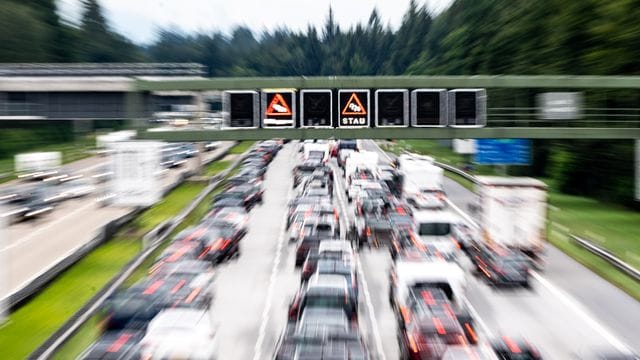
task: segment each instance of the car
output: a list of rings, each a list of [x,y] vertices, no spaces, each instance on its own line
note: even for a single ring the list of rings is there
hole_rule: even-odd
[[[302,282],[306,282],[316,271],[319,261],[324,260],[338,260],[351,263],[355,263],[355,256],[348,242],[340,240],[324,240],[319,243],[318,250],[309,253],[302,267],[301,280]],[[343,243],[337,246],[332,243]]]
[[[447,210],[422,210],[414,212],[414,217],[416,225],[414,232],[418,237],[420,241],[426,245],[433,245],[444,255],[448,257],[456,257],[460,251],[461,247],[454,235],[454,226],[460,222],[460,218]]]
[[[204,222],[210,225],[216,224],[221,226],[225,225],[231,226],[243,231],[244,233],[248,232],[249,220],[249,215],[244,207],[224,207],[220,208],[216,208],[210,211],[205,217]]]
[[[214,202],[226,198],[239,198],[243,200],[244,207],[249,210],[255,206],[263,201],[263,193],[264,191],[261,186],[248,184],[244,185],[239,185],[231,187],[225,190],[214,197]]]
[[[437,188],[422,188],[408,200],[412,206],[418,209],[442,209],[446,207],[446,195],[443,189]]]
[[[4,200],[3,202],[8,209],[0,215],[3,218],[10,224],[26,221],[39,218],[53,211],[55,206],[55,199],[49,195],[49,190],[45,187],[34,187],[36,188],[20,189],[10,191],[3,195]]]
[[[327,308],[342,309],[347,316],[352,321],[356,321],[358,316],[358,308],[357,299],[353,294],[345,277],[340,275],[330,274],[316,274],[310,278],[307,284],[300,289],[289,306],[289,321],[297,322],[305,311],[310,308]]]
[[[215,273],[210,262],[198,260],[184,260],[173,263],[169,263],[155,269],[155,272],[151,273],[150,276],[157,279],[166,279],[168,282],[177,284],[171,290],[171,294],[176,294],[179,290],[190,289],[187,297],[190,295],[195,298],[198,294],[191,295],[195,289],[207,298],[209,305],[213,296]]]
[[[209,141],[204,144],[204,150],[208,152],[219,148],[221,146],[221,142],[219,141]]]
[[[526,288],[530,288],[530,281],[531,261],[523,254],[517,251],[501,248],[494,248],[482,246],[476,251],[473,251],[472,260],[479,274],[483,276],[488,282],[495,286],[521,286]]]
[[[491,346],[499,359],[504,360],[541,360],[542,358],[538,350],[527,341],[521,338],[514,338],[507,336],[502,336],[499,338],[491,341]]]
[[[214,359],[215,349],[213,338],[215,333],[210,312],[206,310],[177,308],[173,309],[167,309],[157,314],[149,324],[144,337],[140,343],[142,358],[164,359],[169,358],[196,359]]]
[[[302,224],[298,227],[295,223],[290,232],[290,236],[294,235],[297,228],[297,238],[290,238],[290,241],[296,241],[303,237],[306,234],[316,230],[320,232],[325,233],[331,238],[338,238],[340,235],[340,228],[339,221],[332,215],[325,214],[323,215],[315,215],[303,218]]]
[[[300,196],[309,197],[327,198],[329,199],[334,195],[329,191],[331,190],[327,187],[317,186],[319,187],[307,187]]]
[[[352,180],[348,187],[347,186],[346,193],[348,202],[351,202],[357,195],[365,185],[371,182],[371,180],[369,179],[356,179]]]
[[[350,149],[342,149],[338,151],[337,158],[337,162],[339,167],[344,168],[346,163],[346,159],[353,153],[357,151],[356,150]]]
[[[317,249],[321,240],[329,240],[337,238],[337,226],[329,221],[323,221],[320,219],[317,221],[307,222],[307,226],[302,229],[296,249],[295,262],[295,266],[297,267],[301,266],[307,255],[311,249],[317,250]]]
[[[214,264],[220,263],[226,260],[240,256],[240,242],[245,234],[242,229],[231,226],[222,226],[211,224],[207,228],[205,235],[200,238],[204,249],[199,258],[207,260]]]
[[[357,216],[354,222],[355,242],[356,247],[359,248],[363,245],[378,247],[391,245],[393,238],[394,227],[389,218],[383,211],[372,211],[370,212],[363,212],[361,215]]]
[[[287,229],[296,221],[301,223],[306,218],[313,216],[329,215],[333,214],[337,221],[339,220],[338,212],[331,202],[323,201],[319,203],[313,199],[307,199],[291,207],[287,220]]]
[[[310,359],[319,359],[324,358],[354,360],[369,360],[369,355],[358,329],[351,323],[342,310],[329,308],[307,308],[303,314],[298,324],[291,324],[287,325],[277,344],[274,359],[279,360]]]
[[[314,276],[331,275],[338,275],[344,277],[348,284],[351,296],[355,299],[356,303],[358,301],[359,287],[356,266],[356,260],[353,258],[334,259],[326,258],[320,258],[318,260],[311,276],[310,276],[305,279],[306,275],[303,271],[302,280],[307,280],[313,278]]]
[[[144,333],[140,331],[127,330],[121,331],[109,331],[104,334],[88,347],[83,353],[78,356],[78,360],[139,360],[141,355],[139,343]]]

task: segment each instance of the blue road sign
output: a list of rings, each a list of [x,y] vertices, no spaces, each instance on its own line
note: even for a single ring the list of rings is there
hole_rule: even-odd
[[[483,165],[526,165],[530,164],[531,158],[531,141],[528,139],[476,139],[476,146],[475,163]]]

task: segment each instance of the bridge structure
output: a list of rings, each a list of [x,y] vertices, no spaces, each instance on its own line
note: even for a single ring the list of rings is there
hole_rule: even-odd
[[[274,77],[218,78],[187,80],[181,79],[168,79],[159,81],[139,80],[135,81],[135,90],[129,93],[133,111],[130,115],[139,130],[139,138],[175,141],[220,140],[252,140],[274,138],[299,139],[315,138],[418,139],[473,138],[591,139],[640,139],[640,76],[474,76],[386,76]],[[210,130],[187,127],[173,130],[153,131],[140,115],[145,94],[155,91],[191,91],[258,90],[281,88],[300,90],[311,89],[417,89],[432,88],[455,89],[487,89],[486,122],[483,127],[440,127],[418,128],[414,127],[318,128],[295,128],[279,129],[268,128]],[[541,96],[549,92],[578,93],[583,102],[578,115],[570,119],[549,119],[542,115],[543,109],[539,102]]]

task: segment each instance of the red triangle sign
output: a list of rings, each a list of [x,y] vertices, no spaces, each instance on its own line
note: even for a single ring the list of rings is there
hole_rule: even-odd
[[[289,106],[283,97],[280,93],[276,93],[273,98],[266,110],[266,115],[271,116],[292,116],[292,112]]]
[[[365,108],[355,92],[353,92],[350,97],[346,104],[341,113],[343,115],[367,115],[367,112]]]

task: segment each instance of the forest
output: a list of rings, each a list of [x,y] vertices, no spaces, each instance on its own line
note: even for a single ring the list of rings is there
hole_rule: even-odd
[[[0,0],[0,62],[198,62],[207,66],[210,76],[418,75],[425,74],[453,75],[508,74],[638,75],[640,71],[640,0],[456,0],[447,10],[435,15],[415,1],[411,2],[398,29],[391,29],[376,10],[372,11],[367,21],[350,28],[342,28],[336,22],[332,10],[328,8],[324,24],[319,29],[311,26],[301,32],[283,28],[259,34],[240,26],[227,33],[220,31],[208,33],[184,33],[171,29],[161,29],[152,44],[136,44],[114,31],[106,18],[98,0],[83,0],[83,16],[78,24],[68,24],[56,13],[56,0]],[[576,140],[572,141],[536,141],[532,166],[514,169],[514,173],[552,178],[564,192],[590,196],[629,205],[633,205],[633,141]],[[637,108],[640,94],[628,92],[589,93],[588,106]],[[520,103],[531,107],[534,100],[530,94],[522,93]]]

